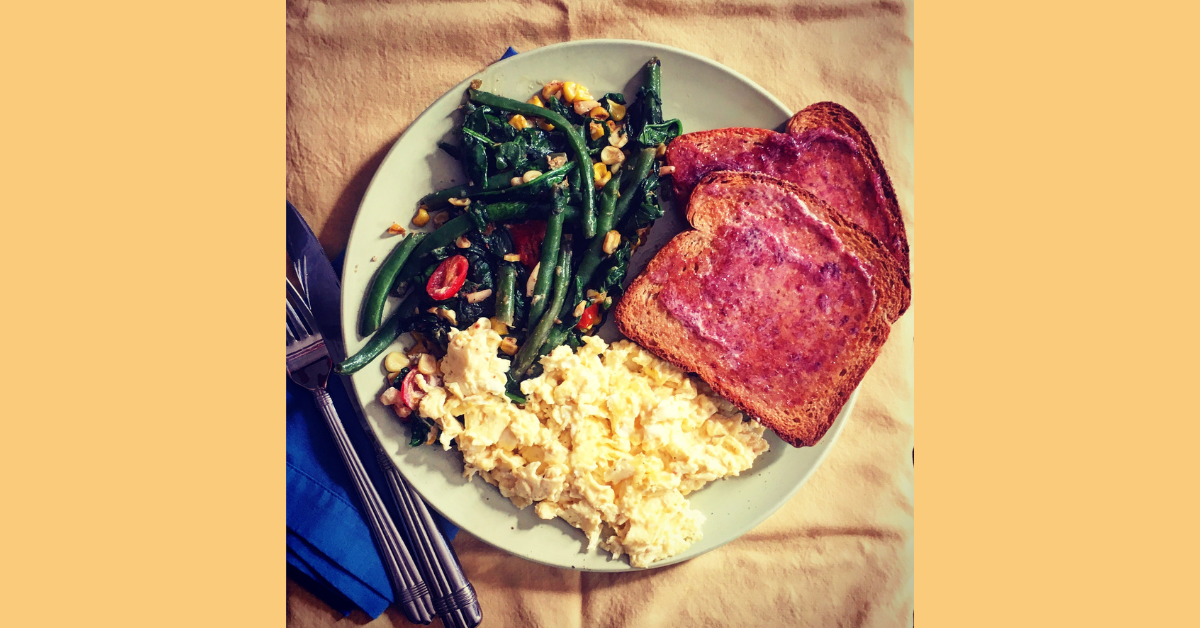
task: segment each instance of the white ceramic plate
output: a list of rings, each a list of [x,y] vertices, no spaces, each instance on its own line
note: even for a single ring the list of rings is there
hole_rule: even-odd
[[[778,128],[792,115],[778,99],[737,72],[691,53],[661,45],[621,40],[591,40],[552,45],[499,61],[454,87],[422,113],[396,142],[378,169],[363,199],[350,236],[343,275],[343,338],[351,354],[366,342],[355,330],[362,298],[379,261],[383,260],[397,241],[385,231],[394,221],[409,227],[418,200],[427,193],[466,181],[454,159],[436,148],[437,140],[448,139],[456,121],[453,115],[472,79],[481,80],[483,90],[524,101],[549,80],[572,80],[586,84],[595,95],[622,90],[631,103],[640,85],[643,65],[655,55],[662,60],[663,116],[681,119],[686,132],[737,126]],[[539,563],[591,571],[633,570],[625,558],[614,560],[602,549],[585,554],[586,536],[562,520],[543,521],[528,507],[521,511],[478,476],[468,483],[462,476],[463,460],[456,450],[445,451],[439,446],[409,447],[408,432],[393,411],[376,400],[386,384],[381,357],[352,376],[356,394],[372,426],[396,465],[430,504],[456,525],[490,544]],[[759,458],[752,469],[741,476],[718,481],[689,496],[690,503],[704,514],[703,538],[685,552],[653,565],[657,567],[684,561],[728,543],[756,526],[783,505],[816,469],[838,437],[857,398],[856,390],[828,432],[815,447],[794,449],[767,430],[771,450]],[[628,277],[633,278],[664,243],[687,225],[669,205],[665,216],[653,226],[649,243],[634,256]],[[609,341],[618,336],[610,319],[601,334]]]

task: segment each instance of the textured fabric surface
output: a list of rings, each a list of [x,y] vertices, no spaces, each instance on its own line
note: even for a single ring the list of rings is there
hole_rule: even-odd
[[[891,175],[913,245],[913,54],[911,5],[889,2],[800,4],[765,1],[742,3],[688,2],[483,2],[327,3],[293,0],[287,6],[287,196],[305,214],[331,257],[343,250],[360,197],[390,145],[421,111],[458,81],[499,58],[509,45],[522,52],[561,41],[596,38],[637,39],[666,44],[701,54],[741,72],[796,110],[825,99],[840,102],[858,115],[870,132]],[[643,572],[605,575],[543,567],[495,550],[463,531],[454,543],[484,607],[484,626],[601,627],[771,625],[796,626],[907,626],[913,622],[914,471],[914,307],[897,322],[880,358],[865,378],[855,411],[824,464],[784,507],[753,531],[724,547],[683,564]],[[288,623],[296,627],[408,625],[394,608],[372,622],[359,611],[344,618],[294,582],[288,581]],[[919,296],[919,277],[914,246],[914,293]]]

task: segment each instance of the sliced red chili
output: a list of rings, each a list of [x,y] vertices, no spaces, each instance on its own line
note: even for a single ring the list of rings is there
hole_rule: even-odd
[[[537,264],[540,260],[541,245],[546,233],[546,221],[540,220],[530,220],[525,222],[508,225],[515,249],[520,256],[521,263],[530,268]]]
[[[599,321],[600,317],[599,311],[600,305],[599,303],[595,303],[585,309],[576,328],[580,330],[587,330],[597,322]]]
[[[434,300],[441,301],[451,298],[462,288],[468,274],[469,264],[466,258],[460,254],[445,259],[435,270],[427,282],[427,292]]]

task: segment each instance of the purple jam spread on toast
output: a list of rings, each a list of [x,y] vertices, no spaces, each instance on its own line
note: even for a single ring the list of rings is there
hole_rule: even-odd
[[[708,173],[719,170],[748,171],[759,172],[794,183],[809,191],[876,237],[890,250],[899,255],[903,248],[902,236],[894,232],[887,218],[887,203],[881,176],[868,166],[861,148],[854,139],[828,128],[816,128],[796,136],[773,132],[754,131],[766,134],[760,145],[746,151],[742,142],[730,140],[727,147],[699,147],[684,141],[672,146],[674,153],[672,163],[676,164],[675,187],[680,198],[687,198],[696,184]]]
[[[748,383],[782,399],[800,399],[817,378],[832,370],[849,341],[858,334],[875,307],[875,296],[867,268],[840,242],[831,226],[816,217],[794,198],[783,199],[788,206],[764,215],[745,209],[715,232],[711,254],[657,268],[652,281],[666,283],[659,296],[661,305],[689,331],[708,341],[716,359],[725,361]],[[740,200],[749,201],[751,207],[763,202],[780,203],[778,196],[756,202],[755,196],[766,198],[764,191],[751,189]]]

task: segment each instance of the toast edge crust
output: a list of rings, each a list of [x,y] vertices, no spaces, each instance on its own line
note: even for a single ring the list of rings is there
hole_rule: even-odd
[[[826,101],[812,104],[798,112],[789,120],[786,127],[788,134],[796,136],[813,129],[822,128],[829,128],[847,135],[861,147],[870,167],[878,174],[882,185],[886,209],[893,225],[900,235],[901,256],[898,262],[904,274],[906,285],[910,285],[911,263],[907,232],[896,194],[888,172],[869,133],[858,117],[846,107],[834,102]]]

